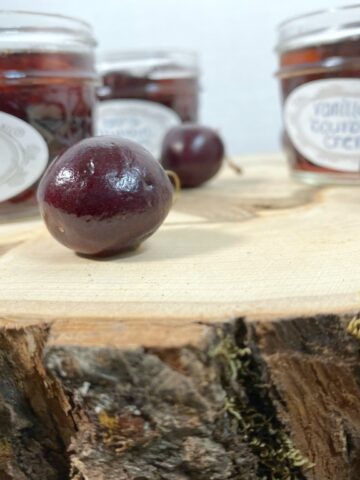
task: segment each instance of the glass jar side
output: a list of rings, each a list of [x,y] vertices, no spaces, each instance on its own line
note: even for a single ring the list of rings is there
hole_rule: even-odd
[[[98,91],[99,104],[98,109],[98,132],[102,134],[110,134],[123,136],[140,143],[157,157],[160,153],[161,142],[168,129],[182,122],[197,123],[199,104],[199,71],[197,58],[195,54],[186,52],[156,51],[136,52],[110,52],[99,57],[98,64],[98,71],[102,76],[102,85]]]
[[[96,99],[95,92],[97,77],[95,70],[93,49],[95,44],[90,27],[80,21],[65,17],[24,12],[0,12],[0,148],[7,156],[0,171],[0,219],[27,216],[37,211],[35,194],[37,182],[46,166],[60,151],[82,139],[93,135],[93,113]],[[43,139],[47,149],[47,162],[39,173],[41,144]],[[22,137],[14,134],[21,131],[25,132]],[[11,129],[9,124],[17,125],[17,129]],[[27,135],[33,140],[30,145]],[[35,132],[40,135],[37,141]]]
[[[98,96],[100,101],[112,99],[135,99],[159,103],[174,110],[184,122],[195,122],[198,118],[199,96],[199,71],[197,54],[190,52],[154,51],[136,51],[132,52],[113,52],[103,53],[98,60],[98,71],[102,78],[102,86],[98,91]]]
[[[350,38],[346,35],[349,31],[346,25],[332,36],[333,22],[337,17],[328,12],[316,12],[315,14],[300,17],[280,26],[280,31],[285,28],[289,36],[283,35],[278,45],[279,61],[280,68],[277,74],[279,78],[282,98],[284,127],[283,144],[294,176],[308,183],[358,183],[360,179],[360,171],[358,158],[360,151],[360,113],[360,27],[358,27],[358,35],[354,35],[353,25]],[[355,8],[360,20],[360,9]]]

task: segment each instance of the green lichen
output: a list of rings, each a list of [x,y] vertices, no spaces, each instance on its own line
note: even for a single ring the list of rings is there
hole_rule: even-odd
[[[236,340],[234,332],[226,333],[219,329],[218,336],[218,341],[215,347],[211,352],[211,356],[217,359],[221,367],[223,385],[227,393],[224,409],[225,414],[235,419],[237,432],[250,447],[253,453],[258,459],[258,477],[264,480],[301,480],[305,478],[303,472],[314,466],[296,449],[277,416],[275,407],[269,394],[269,386],[264,381],[261,366],[244,338]],[[239,384],[243,389],[239,395]]]
[[[13,450],[11,445],[8,441],[4,439],[0,439],[0,475],[6,467],[13,454]],[[0,477],[1,479],[1,474]]]
[[[348,333],[350,334],[358,340],[360,340],[360,317],[357,315],[351,319],[346,328]]]

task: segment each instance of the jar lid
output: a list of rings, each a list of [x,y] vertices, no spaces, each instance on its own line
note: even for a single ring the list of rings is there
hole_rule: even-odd
[[[358,38],[360,35],[360,4],[317,11],[307,14],[291,18],[280,24],[278,28],[278,35],[279,39],[276,49],[280,52],[302,48],[313,45],[317,45],[337,42],[342,40]]]
[[[198,57],[195,52],[183,51],[167,51],[163,50],[147,51],[136,51],[111,51],[100,53],[97,59],[97,69],[99,74],[103,75],[112,72],[122,72],[131,76],[142,77],[153,79],[173,78],[195,76],[198,74]]]
[[[37,12],[23,11],[12,11],[0,10],[0,50],[13,51],[19,51],[23,50],[30,51],[59,51],[75,51],[87,49],[92,49],[96,46],[96,42],[92,28],[87,22],[79,19],[67,16]]]

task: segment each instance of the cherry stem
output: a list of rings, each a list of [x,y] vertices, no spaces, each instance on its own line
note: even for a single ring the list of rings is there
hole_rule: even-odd
[[[170,170],[166,170],[165,172],[172,182],[174,187],[175,192],[173,198],[173,204],[176,202],[179,197],[181,189],[181,182],[179,177],[174,171]]]
[[[231,169],[235,171],[235,173],[239,174],[240,175],[243,173],[242,168],[230,157],[226,157],[225,161]]]

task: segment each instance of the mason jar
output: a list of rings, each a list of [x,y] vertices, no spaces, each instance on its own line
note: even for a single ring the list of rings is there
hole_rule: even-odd
[[[100,136],[104,134],[123,136],[139,143],[152,152],[155,157],[159,157],[161,144],[164,136],[169,129],[183,122],[196,122],[198,118],[199,94],[199,71],[197,55],[191,52],[167,51],[134,51],[128,52],[117,51],[106,52],[99,56],[97,63],[98,74],[102,77],[102,86],[98,89],[97,132]]]
[[[0,11],[0,215],[0,220],[32,214],[37,211],[35,194],[37,183],[48,164],[64,149],[82,139],[93,135],[93,115],[96,98],[96,74],[94,56],[95,40],[91,26],[78,19],[57,15],[28,12]]]
[[[332,9],[312,13],[288,20],[280,25],[278,46],[279,62],[278,76],[280,81],[283,101],[284,146],[294,176],[303,181],[314,184],[339,183],[360,183],[360,5],[342,8]]]

